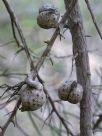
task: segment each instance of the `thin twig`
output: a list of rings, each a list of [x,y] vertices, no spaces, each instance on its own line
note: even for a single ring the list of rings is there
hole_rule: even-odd
[[[20,132],[25,136],[31,136],[29,135],[28,135],[22,127],[17,123],[16,122],[16,127],[20,130],[18,131],[22,131]]]
[[[18,109],[21,103],[21,102],[20,98],[17,102],[17,104],[16,104],[12,113],[8,120],[2,128],[1,126],[2,131],[2,135],[0,136],[3,136],[8,126],[13,120],[14,116],[15,116]]]
[[[59,133],[59,128],[52,126],[51,123],[49,123],[45,122],[45,125],[51,127],[49,128],[54,129],[54,130],[58,135]],[[40,121],[44,122],[43,118],[39,117],[38,115],[33,112],[32,111],[32,115]],[[66,131],[64,130],[61,131],[65,134],[66,134]]]
[[[45,120],[42,126],[42,128],[43,128],[48,119],[51,117],[54,111],[53,108]]]
[[[102,34],[99,28],[96,20],[91,8],[90,4],[88,0],[85,0],[87,7],[90,13],[94,24],[99,35],[102,40]]]
[[[5,43],[0,43],[0,47],[3,47],[8,45],[12,43],[14,43],[16,42],[12,40],[10,41],[9,41]]]
[[[60,120],[65,128],[67,132],[67,136],[69,136],[69,133],[71,136],[75,136],[74,135],[68,127],[66,123],[65,122],[65,121],[61,115],[60,115],[55,106],[52,100],[52,99],[45,88],[44,87],[44,91],[48,98],[48,100],[49,100],[54,112],[55,112],[57,116]]]
[[[6,77],[11,76],[27,76],[27,74],[25,73],[2,73],[1,75],[0,73],[0,77],[3,76],[5,77],[6,75]]]
[[[94,123],[93,129],[94,131],[97,127],[98,128],[99,125],[102,121],[102,114],[100,114],[98,119],[95,124]]]
[[[9,14],[11,20],[11,24],[14,38],[18,45],[18,46],[22,48],[22,46],[18,39],[16,35],[15,26],[17,30],[23,45],[23,47],[27,56],[28,59],[30,63],[31,69],[35,68],[34,67],[32,59],[30,55],[28,47],[25,39],[22,31],[21,27],[17,21],[17,19],[15,15],[8,2],[6,1],[8,0],[2,0],[5,5],[6,8]]]
[[[42,136],[42,134],[39,128],[33,118],[30,112],[28,112],[28,115],[32,124],[36,130],[39,136]]]

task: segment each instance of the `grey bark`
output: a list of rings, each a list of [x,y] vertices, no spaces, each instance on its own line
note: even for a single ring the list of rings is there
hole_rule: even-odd
[[[73,48],[73,55],[77,57],[75,58],[76,68],[76,72],[78,84],[79,82],[83,87],[84,91],[82,100],[80,104],[80,136],[93,136],[92,127],[92,100],[91,83],[90,74],[89,59],[88,55],[87,46],[86,42],[84,29],[83,27],[83,23],[78,2],[76,2],[76,4],[71,13],[69,18],[69,14],[68,16],[68,25],[72,36]],[[69,5],[71,4],[72,0],[64,0],[65,4],[66,10],[69,10]]]

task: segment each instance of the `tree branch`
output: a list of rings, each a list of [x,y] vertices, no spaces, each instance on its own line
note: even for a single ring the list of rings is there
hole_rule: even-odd
[[[13,111],[9,118],[3,127],[1,127],[2,131],[0,135],[1,136],[3,136],[7,128],[12,121],[13,123],[13,119],[16,114],[17,111],[21,103],[21,102],[20,98],[15,106]]]
[[[64,119],[59,113],[56,108],[52,99],[45,88],[44,87],[44,91],[47,96],[48,99],[52,107],[54,113],[55,112],[57,116],[58,117],[65,128],[67,132],[67,136],[69,136],[70,133],[71,136],[75,136],[74,135],[68,127]]]
[[[83,96],[82,100],[80,104],[80,136],[91,136],[93,135],[92,130],[92,103],[91,99],[92,99],[91,85],[90,74],[89,59],[88,55],[87,46],[86,42],[84,29],[83,27],[83,23],[78,3],[77,1],[76,5],[73,10],[71,14],[70,15],[70,19],[68,16],[68,23],[72,37],[73,47],[73,51],[74,57],[77,52],[78,54],[79,55],[75,58],[76,66],[76,71],[78,84],[79,82],[83,87],[84,93],[83,91]],[[72,1],[73,0],[64,0],[65,4],[67,10],[69,10],[69,6]]]
[[[93,129],[94,131],[97,127],[98,128],[99,125],[102,121],[102,114],[100,114],[98,119],[95,124],[94,123]]]
[[[88,0],[85,0],[87,7],[90,13],[94,24],[99,35],[102,40],[102,34],[99,28],[96,20],[91,8],[90,4]]]
[[[24,49],[28,59],[30,63],[31,69],[31,70],[34,69],[33,61],[29,52],[29,50],[25,39],[22,31],[21,27],[17,21],[17,19],[15,15],[8,2],[6,1],[8,0],[2,0],[9,14],[11,21],[12,30],[14,38],[18,46]],[[23,46],[22,46],[17,37],[16,34],[15,27],[17,30],[19,35],[22,42]]]

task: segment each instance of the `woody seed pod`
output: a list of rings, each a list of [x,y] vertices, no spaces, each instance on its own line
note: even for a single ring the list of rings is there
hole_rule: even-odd
[[[82,86],[75,81],[71,82],[73,83],[66,83],[61,86],[58,91],[58,94],[60,99],[65,101],[69,101],[71,103],[75,104],[81,101],[83,94],[83,90]]]
[[[21,111],[33,111],[38,109],[42,107],[42,106],[45,102],[46,101],[46,97],[43,91],[41,90],[29,88],[26,88],[26,89],[22,91],[20,96],[21,98],[22,106]]]
[[[32,80],[32,76],[30,75],[29,74],[26,80],[26,82],[28,85],[25,89],[20,92],[20,96],[22,105],[21,111],[33,111],[38,109],[42,107],[46,100],[46,97],[44,91],[43,93],[43,88],[42,84],[37,81]]]
[[[54,5],[50,4],[46,4],[42,6],[39,8],[39,14],[37,18],[37,22],[40,27],[45,29],[56,28],[57,27],[60,16],[60,12],[58,10]]]

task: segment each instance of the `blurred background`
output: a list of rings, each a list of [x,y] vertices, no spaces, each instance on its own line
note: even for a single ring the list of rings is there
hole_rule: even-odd
[[[46,3],[53,3],[60,11],[61,15],[63,15],[65,11],[64,0],[57,1],[59,0],[10,0],[8,1],[16,16],[20,25],[21,25],[23,33],[26,39],[28,46],[33,58],[35,63],[36,63],[46,47],[45,41],[50,39],[53,34],[54,29],[45,30],[39,27],[36,20],[38,14],[38,10],[40,6]],[[13,85],[25,79],[27,73],[29,73],[30,69],[25,52],[23,51],[18,53],[19,49],[16,43],[13,38],[11,25],[9,16],[4,5],[2,1],[0,1],[0,85],[5,84]],[[75,65],[73,65],[73,72],[72,69],[72,46],[71,35],[68,29],[64,34],[65,39],[60,40],[60,37],[57,38],[49,55],[52,60],[53,66],[51,62],[48,57],[39,72],[41,77],[46,83],[46,87],[51,95],[53,100],[58,100],[57,93],[57,89],[61,83],[67,80],[71,81],[76,79]],[[102,41],[99,36],[96,30],[86,5],[83,1],[79,0],[80,7],[86,34],[87,43],[88,47],[90,64],[91,74],[92,87],[93,91],[93,111],[94,117],[93,124],[98,119],[98,115],[102,114],[102,93],[101,95],[102,87],[101,89],[102,81]],[[66,132],[61,123],[54,113],[44,124],[44,121],[48,115],[51,110],[50,104],[48,102],[47,106],[43,106],[42,111],[38,110],[33,112],[20,112],[19,110],[16,116],[17,121],[17,125],[15,128],[12,123],[9,126],[5,134],[7,136],[15,135],[20,136],[26,135],[27,136],[48,136],[46,135],[53,136],[66,136]],[[74,105],[67,102],[62,102],[60,103],[55,103],[56,106],[59,112],[67,121],[68,125],[75,133],[79,133],[79,122],[80,114],[79,105]],[[0,125],[4,124],[9,116],[10,113],[13,109],[15,102],[15,100],[3,108],[3,103],[7,98],[5,95],[5,99],[0,99]],[[99,27],[102,33],[102,10],[101,12],[102,5],[102,1],[98,0],[91,0],[90,3],[95,16]],[[102,124],[100,123],[99,127],[95,131],[95,136],[102,136]],[[4,90],[0,88],[0,96]]]

